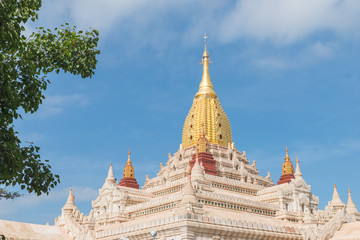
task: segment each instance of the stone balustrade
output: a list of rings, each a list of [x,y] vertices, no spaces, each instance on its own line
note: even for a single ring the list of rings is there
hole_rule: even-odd
[[[123,191],[129,194],[140,195],[146,197],[152,198],[153,197],[152,193],[149,192],[144,190],[132,188],[124,187],[118,185],[117,188],[118,190]]]
[[[205,179],[209,180],[212,182],[220,183],[224,184],[233,185],[237,187],[240,187],[253,190],[256,190],[256,192],[265,188],[264,186],[258,185],[240,181],[241,180],[236,180],[222,177],[211,175],[205,174]]]
[[[146,188],[146,191],[153,193],[155,193],[159,191],[165,190],[165,189],[174,187],[178,185],[184,185],[186,181],[186,179],[184,176],[183,178],[175,180],[175,181],[168,182],[164,183],[151,187]]]
[[[269,210],[272,211],[276,211],[280,209],[277,205],[268,203],[259,202],[239,197],[226,195],[217,193],[205,192],[196,193],[199,198],[209,199],[220,200],[224,201],[228,203],[230,202],[235,203],[246,206],[251,207]]]
[[[126,212],[133,212],[146,209],[149,208],[151,208],[162,205],[172,202],[175,202],[181,199],[182,197],[182,193],[175,193],[177,194],[167,195],[169,196],[164,196],[161,198],[156,199],[146,202],[134,205],[128,206],[125,209]]]
[[[110,238],[116,236],[120,236],[125,233],[127,237],[128,236],[135,235],[142,230],[150,231],[150,230],[162,228],[165,226],[170,227],[170,225],[184,221],[190,221],[194,222],[198,224],[209,224],[224,227],[224,229],[231,228],[238,228],[246,232],[247,230],[253,232],[257,231],[260,236],[262,231],[264,234],[275,233],[283,234],[284,238],[289,235],[289,239],[302,239],[302,231],[298,228],[290,225],[288,226],[282,226],[274,224],[268,224],[255,222],[244,220],[238,220],[227,218],[214,217],[210,216],[186,213],[182,213],[180,214],[175,214],[171,216],[167,217],[160,218],[135,224],[131,222],[122,223],[121,226],[109,230],[103,229],[100,231],[96,232],[96,238],[99,239],[106,238]]]

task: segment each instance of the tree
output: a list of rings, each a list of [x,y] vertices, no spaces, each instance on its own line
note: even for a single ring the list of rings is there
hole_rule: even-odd
[[[0,0],[0,185],[17,186],[30,192],[34,192],[38,195],[47,193],[60,182],[59,176],[52,173],[48,160],[42,161],[39,152],[40,148],[32,143],[24,145],[19,138],[18,133],[14,128],[14,120],[22,117],[20,113],[35,113],[44,98],[44,92],[50,82],[46,75],[54,70],[57,74],[61,70],[85,78],[93,76],[97,61],[96,56],[101,52],[97,49],[98,37],[98,31],[94,29],[85,32],[79,31],[75,27],[71,27],[67,24],[53,30],[40,28],[29,37],[24,36],[24,25],[28,20],[35,21],[38,17],[38,12],[41,6],[41,0]],[[18,192],[10,192],[0,187],[0,198],[13,198],[18,196]]]

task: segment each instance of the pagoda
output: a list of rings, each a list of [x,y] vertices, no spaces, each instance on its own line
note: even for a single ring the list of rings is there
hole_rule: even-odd
[[[288,148],[286,147],[285,151],[286,153],[285,160],[282,167],[282,174],[278,182],[276,183],[280,184],[287,183],[291,181],[291,179],[293,179],[295,178],[294,173],[294,168],[292,163],[288,154]]]
[[[342,202],[335,186],[333,198],[323,210],[318,208],[319,198],[313,194],[300,169],[300,163],[297,157],[295,172],[286,147],[286,154],[282,169],[282,174],[277,185],[272,181],[270,171],[264,176],[260,174],[255,161],[250,162],[245,151],[236,148],[232,140],[232,133],[230,123],[212,83],[209,70],[210,55],[207,49],[205,37],[205,47],[202,57],[203,72],[199,87],[194,97],[192,105],[186,117],[182,133],[182,142],[176,152],[169,154],[165,164],[160,163],[160,168],[156,176],[147,177],[141,189],[137,183],[129,152],[120,183],[116,182],[111,164],[105,182],[99,190],[99,194],[92,202],[92,209],[88,215],[81,213],[76,206],[72,190],[60,216],[55,221],[55,225],[65,230],[73,240],[120,239],[202,240],[239,239],[277,239],[281,240],[294,239],[304,239],[309,240],[328,239],[337,234],[342,234],[352,224],[360,229],[360,215],[349,193],[347,206]]]
[[[136,180],[135,177],[134,167],[132,165],[131,159],[130,157],[131,153],[129,149],[128,154],[128,159],[124,168],[123,173],[123,177],[120,182],[119,185],[124,187],[128,187],[132,188],[139,189],[139,185]]]

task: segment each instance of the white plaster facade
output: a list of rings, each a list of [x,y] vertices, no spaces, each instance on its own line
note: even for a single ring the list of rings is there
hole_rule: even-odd
[[[219,176],[208,175],[204,173],[202,166],[194,167],[189,175],[187,174],[190,158],[195,152],[195,147],[181,148],[173,155],[169,154],[169,158],[166,165],[162,166],[156,177],[151,179],[147,177],[144,185],[141,190],[123,187],[119,186],[114,178],[111,166],[104,184],[99,191],[99,195],[92,203],[92,209],[88,217],[80,213],[73,202],[71,194],[55,224],[66,229],[73,239],[103,239],[109,240],[126,238],[131,239],[151,239],[150,230],[158,231],[155,239],[170,240],[247,239],[329,239],[340,229],[343,224],[360,220],[360,215],[352,204],[347,211],[347,206],[343,204],[335,188],[333,198],[324,210],[318,210],[319,199],[311,191],[311,187],[304,180],[297,162],[295,177],[290,183],[275,185],[271,179],[269,174],[265,177],[260,176],[255,163],[249,164],[246,154],[235,149],[230,146],[226,147],[210,143],[210,151],[214,157]]]

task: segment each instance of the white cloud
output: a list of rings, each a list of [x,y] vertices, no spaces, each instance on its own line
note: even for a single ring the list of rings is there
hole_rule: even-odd
[[[71,7],[71,12],[74,19],[77,24],[82,25],[88,25],[93,26],[100,29],[104,31],[108,31],[113,28],[114,24],[125,19],[129,19],[133,16],[139,17],[138,13],[143,9],[145,4],[149,8],[149,4],[142,1],[135,0],[131,1],[105,0],[101,1],[93,0],[77,0],[72,2]]]
[[[56,94],[58,95],[48,95],[43,102],[43,103],[39,108],[37,115],[41,117],[47,117],[59,114],[63,112],[65,108],[76,107],[81,107],[85,106],[89,104],[89,100],[84,96],[80,94],[64,95]]]
[[[204,32],[208,33],[211,42],[225,45],[232,42],[243,41],[244,45],[242,52],[249,48],[254,47],[259,51],[254,53],[247,52],[249,60],[257,68],[281,70],[312,64],[334,57],[341,40],[356,40],[360,37],[357,25],[360,20],[360,0],[240,0],[232,2],[226,1],[200,1],[180,0],[168,1],[156,0],[152,1],[138,0],[129,1],[121,0],[50,0],[45,2],[39,16],[39,24],[48,27],[55,27],[65,22],[69,22],[81,29],[87,29],[92,26],[100,31],[101,44],[110,38],[118,43],[123,55],[115,54],[113,58],[118,59],[138,56],[138,52],[145,47],[155,48],[160,57],[173,42],[189,47],[199,43]],[[46,114],[51,115],[59,114],[63,109],[59,107],[53,107]]]
[[[353,0],[319,0],[315,1],[309,0],[245,0],[238,1],[233,11],[228,14],[224,19],[221,26],[221,40],[226,41],[233,41],[242,37],[255,39],[259,41],[270,40],[279,44],[287,44],[295,42],[317,32],[331,31],[333,33],[350,34],[355,30],[360,19],[360,2]]]
[[[324,60],[333,58],[336,54],[338,49],[338,45],[335,41],[327,42],[323,42],[319,40],[315,42],[307,44],[297,50],[288,52],[289,51],[284,51],[280,52],[275,55],[273,52],[269,53],[263,53],[260,51],[250,57],[254,58],[250,63],[257,67],[263,69],[280,70],[291,69],[297,67],[316,63]]]
[[[189,39],[201,35],[206,31],[211,33],[216,39],[223,43],[234,41],[244,38],[256,40],[260,42],[269,40],[280,45],[293,43],[301,40],[315,33],[328,32],[342,35],[357,34],[357,24],[360,19],[360,1],[354,0],[239,0],[235,3],[225,3],[221,1],[203,1],[195,2],[183,0],[167,1],[153,0],[155,1],[135,0],[130,1],[122,0],[65,0],[59,1],[51,0],[44,3],[40,16],[40,22],[50,25],[57,25],[70,20],[76,25],[82,28],[94,27],[99,29],[103,35],[116,34],[120,27],[128,38],[134,37],[140,39],[144,42],[152,43],[153,38],[157,39],[160,33],[169,41],[173,40],[173,33],[184,42],[194,42]],[[179,22],[183,25],[180,29],[172,27]]]

